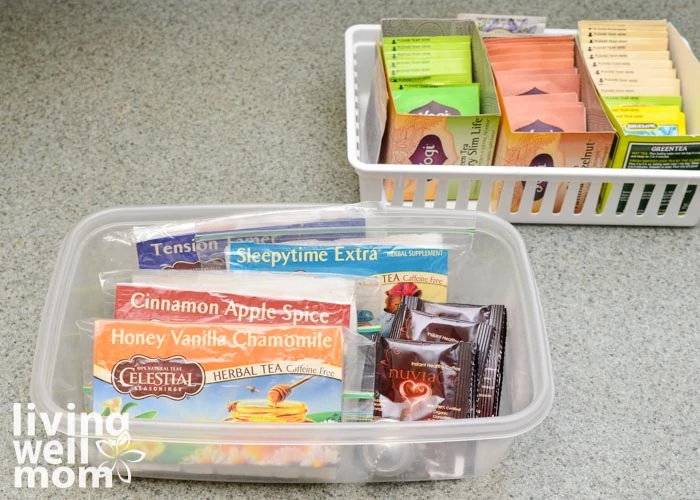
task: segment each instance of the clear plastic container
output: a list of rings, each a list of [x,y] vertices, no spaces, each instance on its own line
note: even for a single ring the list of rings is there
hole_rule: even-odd
[[[490,418],[424,422],[324,423],[310,425],[277,423],[201,423],[131,419],[129,429],[133,446],[147,453],[143,462],[131,464],[132,475],[184,479],[281,482],[356,482],[455,479],[482,475],[503,460],[513,439],[537,426],[548,414],[554,398],[553,378],[548,343],[535,281],[522,239],[512,225],[493,215],[478,212],[463,219],[465,226],[477,222],[467,274],[451,277],[448,300],[475,303],[504,303],[508,309],[508,328],[500,416]],[[71,403],[81,407],[85,362],[92,360],[92,345],[77,332],[76,321],[103,315],[103,303],[98,276],[99,272],[137,267],[135,249],[104,239],[107,234],[139,225],[283,208],[279,205],[247,205],[243,206],[172,206],[121,208],[100,212],[81,221],[64,241],[56,261],[39,332],[30,392],[37,412],[66,414]],[[445,209],[409,209],[412,221],[425,213],[427,222],[439,215],[459,221],[457,212]],[[67,433],[67,418],[63,418],[59,431]]]

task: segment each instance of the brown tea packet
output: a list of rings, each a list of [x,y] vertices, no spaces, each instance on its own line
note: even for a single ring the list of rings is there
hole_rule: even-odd
[[[506,326],[507,321],[505,308],[504,310],[504,326],[500,331],[498,339],[498,363],[496,381],[495,399],[493,416],[498,416],[500,412],[500,405],[504,364],[507,330]]]
[[[486,322],[470,322],[435,316],[421,311],[411,309],[405,304],[400,304],[390,333],[389,338],[401,339],[419,342],[441,342],[446,343],[471,342],[475,344],[474,360],[477,383],[481,380],[483,371],[485,367],[485,358],[495,337],[495,329]],[[477,385],[471,398],[476,402],[477,396]]]
[[[503,305],[481,305],[448,303],[443,304],[425,301],[416,297],[404,297],[403,304],[406,308],[432,315],[432,329],[445,333],[445,326],[451,325],[451,332],[465,332],[463,323],[446,323],[441,319],[488,324],[491,328],[475,330],[474,328],[465,330],[475,333],[473,337],[457,339],[460,340],[474,340],[477,345],[477,388],[475,396],[476,416],[497,416],[499,412],[503,370],[504,355],[507,327],[507,311]],[[425,317],[412,311],[408,313],[399,311],[403,315],[401,327],[408,332],[401,338],[411,338],[418,340],[436,341],[435,338],[423,338],[417,331],[426,321]],[[416,326],[406,324],[415,320]],[[427,329],[424,325],[421,331]]]
[[[403,298],[403,302],[411,309],[422,311],[435,316],[465,321],[478,322],[488,322],[493,326],[497,328],[505,328],[505,306],[501,305],[482,305],[451,303],[439,303],[427,301],[413,296]]]
[[[500,403],[503,374],[504,355],[507,330],[505,326],[506,322],[505,313],[504,309],[504,327],[499,330],[490,345],[487,353],[480,353],[483,364],[483,369],[479,376],[477,389],[475,415],[478,417],[485,417],[498,416],[500,409]]]
[[[475,344],[470,342],[445,343],[433,342],[419,342],[388,338],[379,338],[376,344],[377,354],[374,411],[375,418],[400,421],[440,420],[474,417],[473,395],[476,382],[475,359]]]

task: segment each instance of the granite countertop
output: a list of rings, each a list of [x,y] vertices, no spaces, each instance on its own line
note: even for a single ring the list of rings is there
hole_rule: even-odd
[[[60,242],[81,218],[107,207],[132,205],[359,201],[357,178],[346,158],[343,32],[350,24],[375,23],[382,17],[447,17],[466,10],[483,10],[483,6],[461,2],[364,1],[330,2],[76,2],[0,2],[0,168],[2,172],[2,278],[0,322],[5,347],[1,372],[3,456],[7,472],[0,483],[0,497],[76,497],[76,490],[33,490],[13,488],[12,403],[28,403],[31,368],[42,307]],[[474,480],[408,484],[279,486],[134,479],[131,485],[97,492],[100,496],[239,497],[284,496],[300,498],[378,496],[402,498],[531,497],[691,498],[698,495],[700,350],[698,335],[700,308],[700,229],[520,226],[537,278],[549,336],[556,388],[554,407],[542,425],[516,440],[503,461],[492,471]],[[549,15],[549,26],[573,28],[579,18],[666,18],[672,21],[696,51],[700,49],[699,4],[690,1],[638,2],[595,0],[577,3],[528,1],[518,4],[518,12]],[[509,12],[513,4],[501,0],[488,4],[489,12]]]

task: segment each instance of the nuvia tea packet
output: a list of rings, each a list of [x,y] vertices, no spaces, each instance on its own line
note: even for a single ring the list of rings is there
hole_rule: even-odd
[[[375,418],[400,421],[441,420],[468,418],[473,416],[473,390],[475,383],[475,345],[470,342],[445,343],[429,342],[416,342],[382,337],[376,340],[377,357],[374,412]]]

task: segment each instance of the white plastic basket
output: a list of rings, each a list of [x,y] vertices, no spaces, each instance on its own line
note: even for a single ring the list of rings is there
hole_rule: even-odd
[[[356,25],[347,29],[345,38],[348,158],[359,178],[360,196],[362,201],[388,201],[383,187],[385,178],[394,181],[394,196],[390,204],[483,211],[493,213],[513,223],[663,226],[695,226],[700,219],[700,171],[633,170],[597,168],[563,168],[486,166],[468,167],[453,165],[432,166],[383,164],[368,163],[369,154],[366,145],[361,140],[360,128],[367,106],[376,54],[376,43],[380,38],[380,25]],[[540,210],[533,212],[533,201],[538,182],[546,182],[552,187],[563,181],[570,183],[560,212],[554,212],[556,189],[546,189]],[[510,203],[515,184],[522,181],[527,181],[518,210],[512,212]],[[582,183],[591,183],[585,203],[579,213],[575,213],[576,198]],[[499,206],[495,209],[491,203],[491,190],[494,181],[504,181]],[[416,180],[415,194],[411,202],[402,201],[403,185],[409,180]],[[425,184],[430,178],[439,180],[434,202],[425,199]],[[602,211],[598,211],[598,200],[601,190],[607,182],[612,186],[609,197]],[[696,192],[686,211],[679,213],[687,188],[695,185]],[[623,185],[631,185],[632,189],[624,209],[618,213],[618,202],[623,191]],[[644,210],[637,210],[645,186],[653,186],[653,192]],[[448,181],[457,181],[459,189],[456,201],[447,201]],[[471,183],[480,182],[480,189],[477,200],[469,200]],[[669,185],[676,186],[664,210],[664,193]],[[553,34],[575,34],[573,30],[547,30]]]

